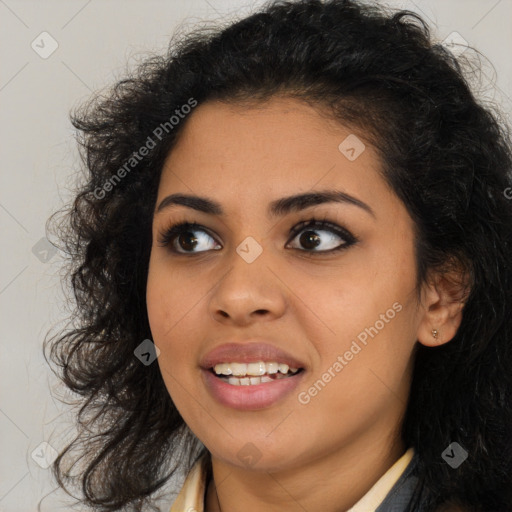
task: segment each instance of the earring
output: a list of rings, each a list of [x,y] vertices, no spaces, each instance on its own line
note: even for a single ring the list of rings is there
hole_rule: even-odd
[[[432,335],[436,340],[438,336],[438,330],[434,329],[433,328],[431,332],[432,334]]]

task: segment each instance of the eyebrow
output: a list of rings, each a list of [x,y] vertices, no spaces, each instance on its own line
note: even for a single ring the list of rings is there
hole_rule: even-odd
[[[362,209],[375,218],[375,214],[370,206],[358,199],[344,192],[335,190],[323,190],[294,195],[278,199],[271,202],[268,209],[268,215],[271,217],[283,216],[292,212],[297,212],[308,208],[314,206],[327,203],[342,203],[356,206]],[[181,205],[200,212],[208,214],[221,216],[225,214],[221,204],[210,198],[178,193],[167,196],[161,201],[156,209],[155,213],[159,213],[163,210],[173,206]]]

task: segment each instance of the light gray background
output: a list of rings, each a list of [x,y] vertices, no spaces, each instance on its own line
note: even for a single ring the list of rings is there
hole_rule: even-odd
[[[49,328],[64,320],[66,313],[60,282],[61,254],[44,253],[45,222],[49,215],[70,199],[69,187],[73,187],[78,160],[67,112],[93,91],[112,83],[148,52],[165,50],[169,37],[179,24],[184,31],[202,19],[217,20],[249,13],[262,3],[239,0],[61,0],[45,1],[0,0],[0,79],[1,147],[0,220],[2,239],[0,270],[1,351],[0,440],[0,512],[33,512],[42,497],[42,511],[69,510],[63,494],[57,490],[50,473],[35,462],[51,455],[40,443],[47,442],[57,450],[73,432],[70,416],[49,390],[57,384],[42,356],[42,340]],[[443,40],[455,31],[491,61],[484,64],[480,94],[496,102],[508,117],[512,112],[512,30],[512,0],[387,0],[386,5],[417,11],[428,19],[437,38]],[[40,33],[47,31],[58,44],[57,50],[45,60],[31,48],[32,41],[42,47]],[[168,508],[173,499],[169,494],[163,509]],[[43,46],[48,50],[50,41],[46,39]]]

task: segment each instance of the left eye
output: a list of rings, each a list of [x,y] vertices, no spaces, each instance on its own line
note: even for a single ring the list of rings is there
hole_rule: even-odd
[[[307,252],[331,252],[347,248],[352,245],[357,241],[353,235],[345,229],[335,224],[325,221],[319,221],[312,219],[313,220],[303,222],[294,227],[292,231],[292,236],[291,240],[295,239],[300,233],[301,235],[298,239],[300,244],[307,249]],[[323,237],[318,234],[323,232],[329,235]],[[340,239],[343,243],[338,243]],[[319,248],[321,250],[312,250]]]
[[[304,252],[322,253],[335,251],[347,248],[358,241],[349,231],[339,226],[326,221],[311,220],[299,223],[291,231],[292,236],[287,243],[287,245],[302,233],[298,240],[305,249],[298,249]],[[209,250],[208,245],[209,239],[215,243],[213,250],[219,250],[221,247],[212,236],[200,225],[196,223],[183,222],[172,226],[162,233],[159,239],[159,245],[163,247],[170,246],[171,252],[182,254],[193,254]],[[322,231],[327,236],[321,236]]]
[[[196,223],[183,222],[172,226],[169,228],[160,236],[159,241],[160,246],[164,247],[170,245],[170,249],[172,252],[184,254],[188,253],[205,252],[191,250],[198,246],[200,247],[209,239],[214,240],[212,236],[207,233],[203,227]],[[199,236],[193,235],[195,232],[199,232],[203,234]],[[186,250],[181,250],[177,249],[177,245]],[[221,249],[219,245],[215,250]]]

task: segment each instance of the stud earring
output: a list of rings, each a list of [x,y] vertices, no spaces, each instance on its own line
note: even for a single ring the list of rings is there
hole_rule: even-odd
[[[436,339],[438,338],[438,330],[434,329],[432,329],[431,334],[432,332],[432,336]]]

